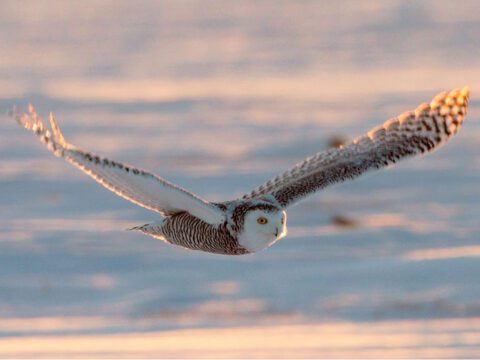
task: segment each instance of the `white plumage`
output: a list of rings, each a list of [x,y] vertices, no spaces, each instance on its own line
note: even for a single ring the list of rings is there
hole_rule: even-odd
[[[465,88],[437,95],[430,104],[422,104],[415,111],[407,112],[388,121],[347,145],[313,155],[282,174],[270,180],[239,199],[222,203],[211,203],[156,175],[79,149],[65,141],[51,113],[49,130],[30,105],[28,115],[16,109],[10,113],[21,125],[35,133],[55,155],[62,157],[86,173],[109,190],[134,203],[156,212],[163,216],[160,221],[133,228],[165,241],[187,248],[222,254],[236,255],[256,252],[269,246],[286,235],[286,209],[307,196],[331,184],[354,178],[371,169],[377,169],[394,163],[400,159],[436,149],[456,133],[463,121],[467,111],[469,91]]]

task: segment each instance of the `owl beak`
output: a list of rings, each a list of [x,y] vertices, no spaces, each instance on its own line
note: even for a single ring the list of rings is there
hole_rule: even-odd
[[[275,237],[278,237],[280,231],[279,231],[278,227],[276,228]]]

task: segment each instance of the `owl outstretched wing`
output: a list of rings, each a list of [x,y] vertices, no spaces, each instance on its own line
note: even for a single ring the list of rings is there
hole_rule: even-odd
[[[347,145],[316,154],[299,163],[291,169],[270,180],[243,197],[245,199],[250,199],[268,196],[273,196],[280,205],[285,208],[294,204],[305,197],[329,185],[357,177],[368,170],[382,168],[394,163],[398,160],[434,150],[443,144],[456,133],[465,118],[468,104],[469,90],[465,88],[461,90],[454,90],[449,93],[445,92],[438,94],[430,104],[422,104],[414,111],[407,112],[384,123]]]
[[[168,216],[181,212],[188,212],[206,222],[214,225],[223,223],[225,217],[224,212],[215,205],[168,181],[146,171],[84,151],[66,142],[56,123],[52,114],[50,114],[50,129],[46,126],[36,113],[34,108],[30,104],[28,115],[15,108],[9,114],[14,117],[18,123],[38,136],[43,143],[57,156],[63,158],[87,174],[106,188],[120,196],[138,205],[159,213],[164,216]]]

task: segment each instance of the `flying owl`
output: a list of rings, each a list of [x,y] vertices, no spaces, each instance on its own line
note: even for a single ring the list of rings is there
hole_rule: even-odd
[[[82,150],[66,142],[50,112],[50,130],[41,120],[30,104],[28,115],[15,108],[10,113],[24,128],[32,131],[56,156],[63,158],[87,174],[109,190],[126,199],[161,215],[159,221],[132,228],[151,236],[181,247],[218,254],[237,255],[254,253],[268,247],[287,235],[287,209],[304,198],[329,185],[357,177],[368,170],[383,168],[399,160],[436,149],[457,132],[466,115],[469,93],[468,88],[438,94],[430,104],[422,104],[414,111],[406,112],[389,120],[348,144],[310,156],[287,171],[269,180],[240,199],[218,203],[209,202],[177,185],[149,172]]]

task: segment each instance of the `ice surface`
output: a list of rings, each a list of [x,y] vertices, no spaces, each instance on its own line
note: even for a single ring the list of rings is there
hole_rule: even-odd
[[[477,334],[472,346],[457,337],[452,346],[465,346],[463,355],[480,344],[480,284],[480,222],[480,124],[478,120],[480,85],[480,6],[475,2],[373,2],[222,2],[92,2],[2,1],[0,8],[0,110],[32,102],[45,117],[53,110],[67,140],[78,146],[150,170],[211,200],[225,200],[239,196],[310,154],[325,149],[331,136],[340,135],[350,139],[387,119],[431,99],[438,91],[470,85],[472,98],[465,125],[451,142],[432,155],[405,162],[394,168],[330,188],[289,211],[289,236],[268,250],[252,256],[224,257],[179,249],[125,229],[155,219],[156,215],[116,197],[64,162],[52,157],[36,140],[5,115],[0,120],[0,336],[131,332],[191,328],[297,324],[382,322],[397,323],[466,318],[471,320],[462,331]],[[354,225],[343,227],[332,220],[340,216],[351,220]]]

